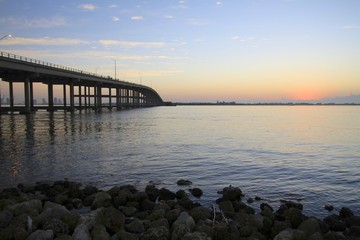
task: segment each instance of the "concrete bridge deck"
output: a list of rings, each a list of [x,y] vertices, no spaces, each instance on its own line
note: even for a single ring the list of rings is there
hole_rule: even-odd
[[[9,102],[4,106],[4,102],[0,102],[0,113],[18,112],[25,113],[30,113],[40,109],[45,109],[49,111],[63,110],[70,111],[86,109],[90,109],[99,110],[105,107],[118,109],[134,107],[150,107],[163,105],[164,103],[159,94],[152,88],[142,85],[119,80],[79,70],[13,54],[4,52],[0,52],[0,77],[3,81],[8,83],[9,93]],[[41,106],[34,104],[34,93],[35,91],[33,83],[41,83],[47,85],[48,93],[47,106]],[[14,90],[13,83],[23,83],[24,87],[24,104],[20,106],[15,106],[14,101]],[[54,104],[54,85],[60,85],[63,87],[62,96],[62,106]],[[107,89],[107,94],[102,93],[104,89]]]

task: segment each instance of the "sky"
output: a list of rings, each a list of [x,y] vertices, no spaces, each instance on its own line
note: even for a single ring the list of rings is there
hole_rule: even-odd
[[[167,101],[209,101],[234,101],[238,102],[286,99],[293,100],[308,100],[347,95],[360,93],[360,0],[225,0],[221,1],[205,0],[150,0],[146,1],[130,0],[103,0],[99,1],[53,0],[0,0],[0,37],[11,34],[12,38],[6,38],[0,41],[0,51],[12,53],[107,76],[114,77],[116,64],[116,75],[119,79],[152,87]]]

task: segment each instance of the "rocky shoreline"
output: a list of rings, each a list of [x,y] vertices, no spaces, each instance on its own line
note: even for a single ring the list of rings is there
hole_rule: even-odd
[[[260,212],[256,213],[254,209],[242,201],[243,194],[240,188],[230,186],[223,189],[219,193],[219,199],[211,206],[202,206],[194,200],[190,200],[190,194],[198,198],[204,193],[198,188],[189,188],[189,192],[182,190],[173,192],[165,188],[158,188],[153,185],[148,185],[143,192],[130,185],[117,186],[105,191],[89,185],[83,186],[79,183],[65,180],[53,182],[40,182],[33,185],[20,184],[16,187],[4,189],[0,192],[0,240],[50,240],[54,239],[59,240],[163,240],[167,239],[178,240],[223,240],[233,239],[250,240],[264,240],[271,239],[282,240],[289,239],[303,240],[308,239],[313,240],[360,239],[360,216],[355,216],[350,209],[343,207],[338,214],[332,214],[322,220],[302,214],[303,206],[299,203],[285,200],[276,211],[268,203],[261,203]],[[187,180],[179,180],[178,185],[190,186],[191,182]]]

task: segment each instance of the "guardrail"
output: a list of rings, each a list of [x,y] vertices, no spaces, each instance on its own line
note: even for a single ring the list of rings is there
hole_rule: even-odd
[[[105,76],[85,71],[68,67],[43,61],[31,58],[18,55],[10,53],[0,51],[0,57],[3,57],[21,61],[31,63],[37,64],[43,66],[50,67],[62,70],[69,71],[74,73],[78,73],[86,75],[105,79],[109,79],[119,81],[133,85],[139,87],[146,88],[150,88],[144,85],[130,82],[122,80],[116,79],[114,79],[109,76]]]
[[[79,73],[87,75],[94,76],[102,78],[111,78],[101,75],[84,71],[68,67],[39,60],[27,57],[17,55],[1,51],[0,54],[1,57],[6,57],[12,59],[19,60],[25,62],[32,63],[40,65],[54,68],[69,71]]]

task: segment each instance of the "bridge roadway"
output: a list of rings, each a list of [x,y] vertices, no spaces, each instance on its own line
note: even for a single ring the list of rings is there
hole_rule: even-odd
[[[60,109],[66,111],[72,111],[86,109],[100,110],[105,107],[110,109],[114,107],[119,110],[125,108],[150,107],[163,105],[164,103],[159,94],[152,88],[142,85],[119,80],[79,70],[53,64],[4,52],[0,52],[0,76],[1,80],[8,83],[9,91],[9,95],[8,104],[1,103],[2,95],[0,98],[0,113],[11,113],[15,112],[26,113],[31,113],[43,108],[49,111],[55,111]],[[48,93],[47,105],[34,105],[34,87],[33,83],[41,83],[47,85]],[[14,104],[14,90],[13,83],[23,83],[24,89],[24,103],[20,106]],[[62,104],[58,105],[54,104],[54,85],[61,85],[63,88],[62,95]],[[104,89],[108,90],[107,94],[102,93]]]

